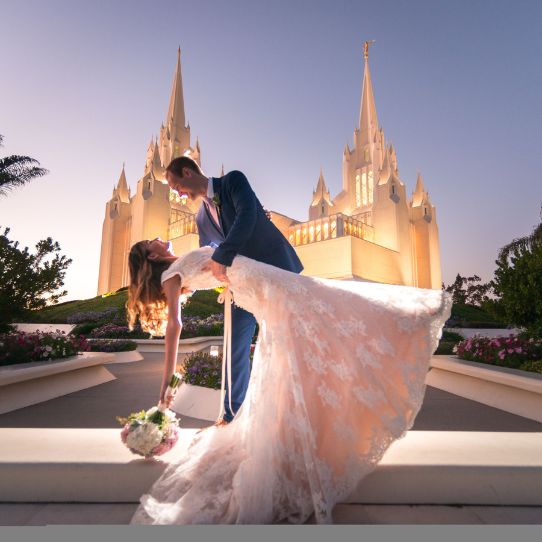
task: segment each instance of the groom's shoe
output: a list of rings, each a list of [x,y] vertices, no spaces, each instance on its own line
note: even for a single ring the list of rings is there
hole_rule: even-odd
[[[218,419],[214,424],[214,426],[218,427],[222,427],[228,425],[230,422],[224,419]]]

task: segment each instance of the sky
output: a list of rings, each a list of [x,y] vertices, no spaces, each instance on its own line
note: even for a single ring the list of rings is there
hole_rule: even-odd
[[[342,152],[346,143],[353,146],[353,131],[358,121],[363,71],[363,41],[374,39],[369,58],[379,122],[397,152],[400,177],[411,195],[419,170],[436,210],[440,236],[443,279],[449,285],[457,273],[492,279],[498,250],[514,238],[528,234],[541,219],[542,181],[541,123],[542,119],[542,2],[535,0],[478,0],[236,1],[76,1],[0,0],[0,133],[5,137],[0,155],[21,154],[36,158],[51,173],[0,199],[0,226],[10,226],[10,237],[29,247],[48,235],[61,244],[62,252],[73,260],[66,277],[67,300],[96,296],[102,223],[106,204],[124,164],[132,194],[143,171],[147,146],[165,119],[179,45],[181,49],[185,107],[193,141],[199,136],[204,172],[218,176],[222,167],[244,171],[265,208],[305,221],[321,166],[332,197],[341,190]]]

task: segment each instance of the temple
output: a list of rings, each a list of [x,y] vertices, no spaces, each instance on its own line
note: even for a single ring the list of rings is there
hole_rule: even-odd
[[[387,141],[378,120],[368,57],[369,41],[365,45],[363,82],[358,127],[354,130],[353,146],[346,145],[343,152],[342,190],[332,198],[321,169],[309,206],[307,221],[298,221],[277,212],[271,212],[271,219],[295,248],[305,268],[303,274],[326,278],[364,280],[429,288],[441,288],[440,250],[436,211],[419,172],[412,196],[408,196],[405,184],[400,178],[396,150]],[[199,247],[195,215],[198,205],[171,192],[165,180],[165,168],[174,157],[189,155],[201,165],[200,143],[191,144],[190,125],[186,123],[181,68],[181,55],[179,50],[166,122],[160,127],[159,138],[150,140],[143,173],[137,184],[135,194],[131,195],[123,168],[110,200],[106,204],[103,226],[98,288],[98,294],[104,294],[127,285],[129,280],[127,260],[130,247],[137,241],[158,237],[172,241],[175,253],[179,255]]]

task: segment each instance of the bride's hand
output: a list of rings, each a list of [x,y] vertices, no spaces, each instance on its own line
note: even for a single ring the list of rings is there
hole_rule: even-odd
[[[166,397],[165,395],[167,388],[161,390],[160,394],[159,403],[164,403],[167,409],[168,408],[170,407],[173,401],[174,397],[174,395],[170,394]]]

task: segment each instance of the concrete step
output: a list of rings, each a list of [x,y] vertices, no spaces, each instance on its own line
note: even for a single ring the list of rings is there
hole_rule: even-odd
[[[538,525],[542,524],[542,507],[504,506],[453,506],[431,505],[378,505],[338,504],[333,511],[333,522],[337,524],[358,525],[411,525],[488,524],[523,525],[530,524]],[[0,526],[88,525],[128,525],[139,503],[16,503],[0,504]],[[307,523],[314,524],[314,517],[310,517]]]
[[[542,506],[542,433],[507,433],[412,431],[393,444],[375,470],[362,481],[354,494],[344,503],[385,504],[444,504]],[[183,429],[178,446],[159,460],[144,460],[132,455],[121,442],[118,429],[47,429],[16,428],[0,430],[0,502],[46,502],[135,503],[146,492],[168,464],[184,454],[195,430]]]

